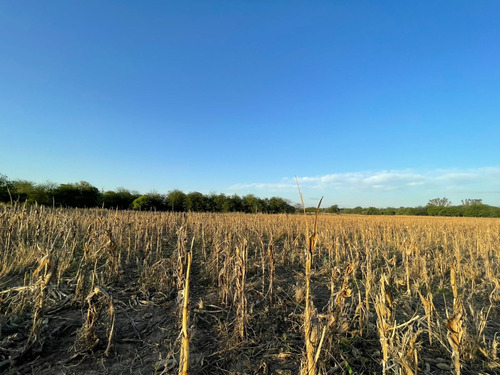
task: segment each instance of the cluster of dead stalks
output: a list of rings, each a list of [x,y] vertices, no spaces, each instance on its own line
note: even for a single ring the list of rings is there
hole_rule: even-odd
[[[245,358],[264,372],[282,368],[313,375],[333,372],[418,374],[438,370],[461,373],[500,371],[498,352],[500,325],[500,222],[494,219],[341,216],[329,215],[271,215],[129,212],[92,209],[57,209],[35,206],[15,205],[0,209],[0,362],[11,364],[30,353],[41,353],[47,333],[47,311],[72,308],[81,310],[82,319],[74,334],[73,353],[102,353],[112,360],[117,340],[117,321],[126,306],[136,306],[138,300],[161,307],[176,320],[176,334],[164,339],[162,356],[171,351],[172,362],[181,374],[203,370],[207,367],[242,373],[249,371]],[[2,337],[2,325],[12,331],[11,320],[29,315],[29,330],[14,333],[24,342],[16,353],[5,348],[14,338],[13,333]],[[202,329],[209,330],[215,345],[208,350],[196,338]],[[135,291],[125,301],[117,300],[124,287]],[[192,306],[194,294],[197,307]]]

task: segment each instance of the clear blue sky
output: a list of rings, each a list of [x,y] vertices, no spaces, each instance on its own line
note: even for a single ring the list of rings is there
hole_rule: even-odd
[[[15,1],[0,2],[0,172],[12,179],[62,183],[86,180],[100,189],[111,190],[121,186],[143,192],[173,190],[251,194],[261,197],[279,196],[299,201],[293,176],[298,175],[308,206],[324,195],[325,205],[386,207],[425,205],[430,198],[447,196],[454,204],[465,198],[482,198],[485,203],[500,206],[500,1],[124,1]]]

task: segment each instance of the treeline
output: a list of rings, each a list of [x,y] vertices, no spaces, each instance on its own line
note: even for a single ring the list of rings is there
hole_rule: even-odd
[[[460,205],[444,205],[428,203],[426,206],[392,208],[394,207],[382,208],[371,207],[365,208],[359,206],[354,208],[340,208],[336,205],[320,210],[321,212],[326,213],[373,215],[398,215],[421,216],[442,216],[465,217],[500,217],[500,208],[484,204],[479,200],[473,200],[467,199]],[[314,212],[317,208],[308,208],[307,211]]]
[[[148,211],[153,210],[160,211],[191,212],[234,212],[257,213],[289,213],[302,212],[302,208],[291,205],[289,201],[282,198],[276,197],[262,199],[250,194],[242,197],[236,195],[214,194],[205,195],[198,192],[185,193],[179,190],[173,190],[165,194],[154,193],[144,194],[122,188],[111,191],[101,191],[87,182],[83,181],[77,183],[57,184],[50,182],[39,184],[24,180],[10,180],[4,175],[0,174],[0,202],[6,203],[17,202],[32,204],[37,203],[43,205],[59,207],[72,207],[85,208],[100,207],[123,210],[128,209]],[[461,205],[454,205],[446,198],[430,199],[426,206],[413,207],[385,208],[368,207],[340,208],[336,205],[320,209],[321,213],[342,214],[385,215],[434,216],[492,217],[500,217],[500,208],[483,204],[481,199],[464,199]],[[316,207],[310,207],[305,210],[311,213],[316,212]]]
[[[0,175],[0,202],[23,202],[60,207],[75,207],[82,208],[101,207],[113,209],[123,209],[185,212],[189,211],[198,212],[222,212],[271,213],[293,213],[297,210],[287,200],[277,197],[261,199],[252,195],[248,195],[241,197],[237,195],[228,196],[224,194],[213,194],[205,195],[198,192],[185,193],[179,190],[174,190],[164,194],[155,193],[143,194],[125,189],[119,188],[113,191],[101,191],[87,182],[83,181],[77,183],[59,184],[50,183],[38,184],[24,180],[11,181],[4,175]]]

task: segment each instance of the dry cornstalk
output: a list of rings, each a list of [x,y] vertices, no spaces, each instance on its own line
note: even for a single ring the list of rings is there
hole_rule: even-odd
[[[432,317],[434,309],[433,299],[433,295],[430,291],[425,298],[420,291],[418,291],[419,296],[422,304],[424,308],[426,314],[428,330],[428,335],[429,345],[432,345],[432,337],[433,333],[432,328]]]
[[[463,323],[462,314],[461,312],[456,312],[452,317],[447,320],[447,326],[448,332],[447,337],[449,342],[452,349],[452,356],[453,364],[455,371],[455,375],[460,375],[461,371],[460,356],[460,352],[461,344],[464,332],[462,327]]]
[[[370,250],[367,250],[366,261],[366,265],[365,286],[365,307],[367,315],[369,314],[370,310],[370,294],[372,285],[372,281],[374,277],[373,275],[372,266],[372,255]]]
[[[177,290],[179,291],[183,290],[184,285],[184,269],[186,261],[186,255],[187,257],[185,243],[187,240],[187,229],[181,226],[177,232],[177,259],[176,276]]]
[[[33,273],[33,277],[37,277],[40,272],[43,268],[43,272],[34,285],[36,294],[34,298],[35,300],[34,306],[32,327],[27,341],[23,349],[23,352],[32,346],[35,342],[39,341],[39,335],[43,320],[44,309],[46,293],[46,289],[55,274],[52,257],[48,254],[42,258],[38,267]]]
[[[317,241],[317,221],[319,213],[319,209],[323,198],[322,197],[317,206],[313,235],[309,236],[309,233],[307,221],[307,216],[305,216],[306,222],[306,232],[305,232],[307,244],[305,269],[306,287],[306,292],[304,316],[304,332],[306,351],[306,362],[302,370],[303,375],[317,375],[317,369],[316,362],[319,357],[320,345],[318,347],[318,351],[316,354],[314,346],[317,336],[318,327],[313,327],[312,321],[314,313],[314,309],[311,298],[310,285],[312,260],[313,258],[313,254]],[[305,206],[298,182],[296,178],[297,185],[303,208],[305,215]]]
[[[458,289],[456,281],[456,268],[453,264],[450,270],[450,283],[452,287],[452,291],[454,300],[453,301],[453,306],[455,310],[455,304],[457,303],[458,295]]]
[[[187,265],[185,277],[185,283],[183,295],[182,321],[181,338],[181,348],[179,362],[179,375],[187,375],[189,367],[189,337],[188,333],[189,315],[189,311],[188,307],[189,303],[189,290],[190,274],[192,258],[192,252],[194,241],[194,236],[191,243],[191,250],[187,254]]]
[[[460,356],[462,339],[464,335],[463,322],[463,307],[461,299],[458,295],[458,289],[456,281],[456,274],[455,265],[453,265],[450,271],[450,281],[452,288],[454,300],[453,301],[453,316],[447,319],[447,338],[452,350],[452,359],[456,375],[460,375],[461,371]]]
[[[121,259],[121,254],[118,250],[118,247],[113,237],[111,230],[107,229],[105,232],[108,238],[107,246],[108,248],[108,253],[107,266],[109,273],[109,277],[115,277],[119,276]]]
[[[268,292],[270,305],[273,305],[273,297],[274,281],[275,267],[274,250],[272,232],[271,233],[271,237],[268,244],[267,251],[268,264],[269,272],[269,281]]]
[[[398,345],[399,350],[397,352],[397,361],[401,368],[401,374],[406,375],[414,375],[417,373],[418,365],[418,352],[417,347],[418,345],[417,340],[419,335],[421,331],[414,332],[413,329],[407,329],[399,340]],[[408,324],[412,323],[413,319],[406,323],[404,324]],[[414,318],[414,319],[418,319],[418,316]]]
[[[78,332],[74,348],[77,351],[92,349],[98,344],[100,340],[97,336],[96,331],[96,325],[106,304],[108,305],[108,314],[109,324],[107,330],[107,345],[105,351],[105,356],[109,355],[114,334],[115,312],[114,305],[111,297],[106,290],[98,286],[95,286],[92,292],[87,296],[86,300],[88,305],[87,316],[82,328]]]
[[[84,252],[77,271],[76,278],[76,286],[73,301],[79,301],[81,304],[84,301],[85,295],[86,284],[88,284],[88,274],[92,267],[91,259],[89,259],[89,252],[90,250],[88,244],[84,244]]]
[[[382,374],[386,374],[389,356],[389,332],[390,324],[388,323],[388,319],[390,314],[384,300],[383,294],[381,294],[376,296],[375,301],[375,309],[377,316],[377,328],[381,345],[382,353]]]
[[[236,246],[236,262],[235,267],[236,275],[235,279],[236,283],[236,288],[234,300],[237,305],[237,309],[236,313],[237,315],[235,327],[240,340],[243,341],[245,337],[246,325],[248,319],[247,306],[247,301],[245,293],[246,285],[246,270],[248,257],[248,253],[246,240],[243,240],[240,246]]]
[[[347,323],[341,324],[340,320],[340,316],[344,308],[346,299],[351,297],[352,291],[349,287],[349,278],[354,269],[352,262],[344,270],[343,280],[339,292],[334,292],[334,278],[341,275],[337,268],[332,269],[330,291],[329,314],[329,318],[328,327],[335,333],[343,333],[347,328]]]

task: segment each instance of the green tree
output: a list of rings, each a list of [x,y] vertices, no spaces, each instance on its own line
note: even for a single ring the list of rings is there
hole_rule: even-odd
[[[242,200],[243,210],[248,213],[253,213],[262,212],[262,200],[258,198],[251,194],[247,194],[249,195],[244,196]]]
[[[15,201],[31,203],[37,203],[43,205],[51,205],[53,201],[54,192],[57,187],[57,185],[51,182],[48,182],[40,184],[36,184],[30,181],[24,180],[9,181],[7,180],[3,181],[0,177],[0,194],[1,198],[0,200],[5,202],[10,201],[10,197]]]
[[[454,217],[463,216],[464,211],[464,207],[462,206],[450,206],[446,207],[442,207],[439,213],[440,216],[452,216]]]
[[[203,212],[208,211],[208,206],[207,197],[206,197],[202,194],[198,192],[191,192],[185,196],[184,202],[185,208],[188,211],[199,212]]]
[[[8,178],[6,175],[0,174],[0,202],[10,202],[11,198],[11,194],[8,193],[11,192],[12,188],[12,183]]]
[[[174,190],[170,191],[169,191],[166,197],[166,205],[168,210],[176,212],[181,212],[186,211],[185,203],[186,195],[186,194],[181,191],[177,189]]]
[[[58,187],[56,183],[49,181],[46,182],[41,184],[37,184],[37,189],[38,187],[41,191],[39,192],[40,196],[38,203],[43,204],[49,205],[53,205],[55,201],[55,194]]]
[[[470,217],[500,217],[500,209],[499,207],[495,207],[483,204],[475,204],[473,205],[467,206],[464,208],[464,212],[463,216]]]
[[[380,210],[380,214],[385,215],[396,215],[396,209],[392,207],[388,207]]]
[[[35,188],[33,183],[29,181],[25,180],[17,180],[12,183],[12,192],[11,190],[12,197],[14,201],[25,202],[29,201],[29,200],[32,195],[34,188]]]
[[[60,206],[77,207],[83,208],[84,207],[96,207],[100,200],[100,193],[98,189],[85,181],[82,181],[78,183],[62,184],[55,190],[54,195],[55,203]]]
[[[243,199],[239,196],[235,194],[228,198],[228,199],[230,202],[231,207],[230,211],[233,212],[244,212],[244,206]]]
[[[147,210],[151,209],[152,206],[150,197],[147,195],[142,195],[133,201],[131,206],[133,210]]]
[[[53,201],[54,188],[52,183],[46,183],[44,184],[35,184],[32,189],[28,198],[28,203],[37,203],[43,205],[51,205]]]
[[[132,209],[136,210],[147,211],[160,211],[165,210],[166,206],[165,205],[165,199],[160,194],[154,193],[143,195],[135,199],[132,203]]]
[[[291,213],[295,212],[295,207],[294,207],[286,200],[282,198],[276,197],[271,197],[267,202],[267,212],[270,213]]]
[[[356,206],[355,208],[350,209],[351,212],[349,213],[358,214],[362,214],[364,209],[360,206]]]
[[[131,208],[132,202],[140,196],[140,195],[136,193],[131,192],[128,190],[123,188],[119,188],[114,191],[107,191],[101,194],[101,198],[100,205],[102,205],[106,208],[110,208],[127,209]]]
[[[340,209],[338,205],[333,205],[325,209],[325,212],[328,213],[339,213],[340,211]]]
[[[378,215],[380,214],[380,210],[378,208],[374,207],[368,207],[362,211],[363,214],[370,215]]]
[[[234,211],[234,207],[233,202],[230,197],[229,197],[224,194],[220,194],[219,197],[219,203],[221,207],[221,212],[222,212],[226,213]]]
[[[227,205],[225,204],[227,197],[223,194],[219,194],[211,193],[208,197],[208,201],[209,211],[212,212],[224,212],[223,210],[227,208]]]

